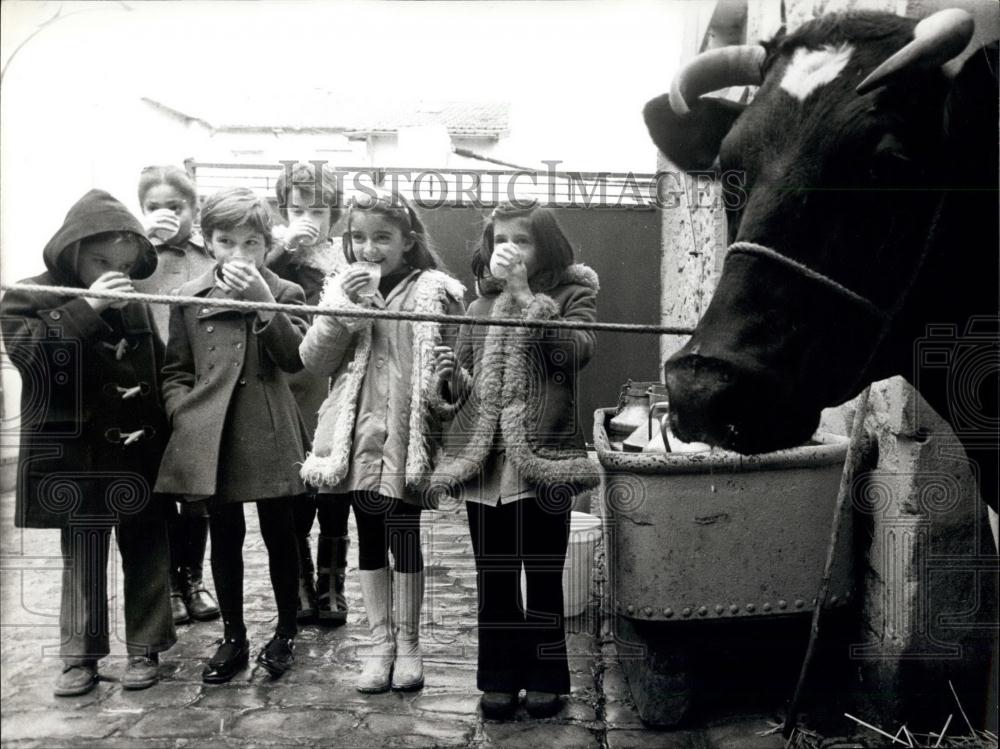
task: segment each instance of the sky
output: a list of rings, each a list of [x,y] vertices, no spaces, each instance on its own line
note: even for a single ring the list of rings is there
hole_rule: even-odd
[[[515,162],[557,158],[578,168],[653,171],[656,159],[641,119],[642,103],[667,89],[678,58],[684,11],[700,0],[556,2],[269,2],[212,2],[204,0],[173,2],[39,2],[4,0],[1,53],[5,71],[3,87],[5,99],[70,99],[84,90],[93,98],[140,96],[172,98],[180,89],[189,103],[201,97],[251,95],[278,89],[304,91],[317,87],[374,97],[501,100],[511,103],[512,134],[503,154]],[[61,8],[60,17],[38,33],[10,59],[17,45]]]

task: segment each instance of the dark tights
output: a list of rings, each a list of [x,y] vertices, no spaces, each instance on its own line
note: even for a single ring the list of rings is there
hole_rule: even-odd
[[[359,569],[364,570],[377,570],[388,566],[388,552],[392,551],[394,571],[406,573],[423,571],[423,561],[420,543],[420,526],[421,508],[398,499],[386,497],[373,492],[351,492],[346,495],[318,495],[318,504],[321,511],[326,506],[350,504],[354,511],[359,540]]]
[[[304,498],[296,503],[294,509],[296,534],[299,539],[304,539],[310,534],[316,516],[319,520],[319,535],[334,537],[343,537],[348,535],[348,520],[350,509],[350,502],[343,495],[320,495],[325,499],[319,502],[315,497]]]
[[[243,588],[244,570],[242,550],[246,529],[243,506],[240,502],[210,505],[211,563],[214,580],[227,638],[245,637],[246,629],[243,617]],[[256,501],[261,534],[267,550],[270,576],[278,611],[277,635],[293,638],[297,631],[296,621],[298,573],[292,505],[299,499],[292,497]]]

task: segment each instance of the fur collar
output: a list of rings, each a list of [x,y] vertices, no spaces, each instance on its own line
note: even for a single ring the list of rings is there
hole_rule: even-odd
[[[560,286],[569,285],[579,285],[591,288],[596,292],[600,290],[598,274],[586,264],[578,263],[569,266],[564,270],[555,286],[545,289],[532,289],[537,292],[548,292]],[[488,275],[477,280],[477,291],[480,296],[495,296],[501,293],[506,287],[506,281]]]
[[[536,444],[534,419],[539,394],[530,383],[530,373],[537,370],[537,340],[530,329],[491,326],[487,329],[482,356],[473,379],[461,368],[458,373],[472,389],[469,399],[477,405],[472,426],[463,426],[467,440],[457,453],[440,459],[431,480],[436,491],[453,492],[461,485],[473,478],[494,447],[497,429],[500,430],[508,457],[527,480],[554,491],[575,493],[599,485],[600,469],[588,457],[585,451],[571,448],[551,449]],[[546,294],[536,293],[531,303],[523,312],[505,288],[499,293],[490,313],[491,317],[517,317],[521,315],[528,319],[542,320],[556,318],[561,312],[559,304]],[[577,265],[569,267],[563,278],[579,279],[591,288],[598,289],[597,273],[585,266]],[[459,406],[455,405],[441,415],[452,417]]]

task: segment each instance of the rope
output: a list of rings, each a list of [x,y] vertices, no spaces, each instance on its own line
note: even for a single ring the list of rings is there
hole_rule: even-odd
[[[800,274],[829,287],[867,310],[874,316],[881,319],[887,316],[883,310],[871,301],[841,284],[833,279],[801,263],[766,246],[750,242],[740,241],[732,244],[729,249],[729,254],[739,253],[764,257],[791,268]]]
[[[693,328],[682,326],[663,326],[621,323],[609,323],[563,320],[531,320],[516,318],[491,318],[369,309],[357,310],[332,309],[325,307],[186,296],[100,291],[71,287],[30,284],[0,284],[0,291],[14,290],[74,297],[87,297],[120,301],[186,306],[217,307],[237,310],[286,312],[297,315],[323,315],[350,318],[365,318],[466,325],[603,331],[642,334],[671,335],[692,335]]]

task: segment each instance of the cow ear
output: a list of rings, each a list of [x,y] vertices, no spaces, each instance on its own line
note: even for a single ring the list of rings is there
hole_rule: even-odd
[[[718,155],[720,144],[746,106],[734,101],[711,97],[699,98],[685,115],[677,115],[670,106],[668,93],[647,102],[644,108],[643,116],[652,140],[669,160],[686,171],[711,168]]]
[[[945,127],[950,161],[955,169],[969,177],[975,174],[980,174],[995,187],[995,181],[998,147],[998,55],[998,43],[994,42],[981,48],[968,58],[954,79],[945,104]]]

